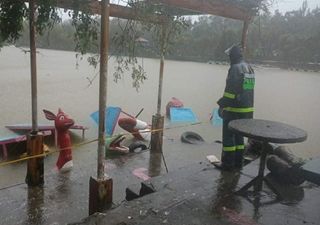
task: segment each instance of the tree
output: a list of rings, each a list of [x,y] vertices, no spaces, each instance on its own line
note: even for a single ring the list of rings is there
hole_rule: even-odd
[[[283,14],[277,11],[273,14],[261,11],[259,16],[255,17],[249,29],[248,42],[249,57],[262,60],[282,60],[290,62],[298,61],[309,62],[315,62],[319,61],[320,17],[320,8],[309,10],[307,3],[303,3],[300,9]],[[131,0],[131,5],[135,5],[135,10],[141,12],[140,20],[148,20],[149,16],[157,11],[173,22],[180,20],[181,29],[170,40],[170,46],[165,58],[174,59],[199,61],[220,60],[227,60],[222,51],[233,43],[237,43],[241,34],[242,22],[215,16],[203,16],[194,21],[181,17],[175,17],[165,12],[166,8],[160,9],[155,6],[145,6],[144,10],[141,5],[136,5],[135,1]],[[125,72],[127,68],[131,75],[135,64],[135,71],[139,71],[139,65],[135,63],[134,58],[138,56],[151,57],[159,57],[159,42],[158,35],[161,28],[161,24],[153,24],[131,20],[114,19],[110,20],[110,54],[122,57],[123,61],[126,57],[121,56],[131,56],[131,62],[127,65],[116,65]],[[74,33],[79,32],[86,41],[91,43],[82,42],[78,45],[80,54],[85,52],[96,53],[100,44],[94,39],[99,39],[99,26],[100,22],[98,17],[92,17],[89,12],[87,17],[82,14],[77,14],[79,30],[73,24],[73,12],[70,12],[70,20],[64,21],[55,20],[54,26],[49,26],[38,37],[37,43],[39,47],[71,50],[75,49]],[[0,20],[1,40],[13,40],[21,34],[21,38],[15,43],[19,45],[28,44],[27,24],[27,7],[18,4],[9,10],[19,9],[12,14],[14,18],[22,18],[13,20],[8,26],[5,21],[10,20],[10,16],[3,9],[0,13]],[[1,7],[9,8],[7,4],[12,1],[0,0]],[[148,42],[143,44],[135,41],[141,37]],[[120,70],[118,76],[114,76],[116,81],[124,75]],[[91,28],[87,29],[88,25],[80,27],[82,21],[89,24]],[[86,34],[86,30],[93,31],[94,35]],[[9,32],[5,30],[21,30],[18,32]],[[138,77],[143,81],[147,75]],[[98,62],[95,60],[90,60],[93,64]],[[53,19],[49,19],[52,25]]]

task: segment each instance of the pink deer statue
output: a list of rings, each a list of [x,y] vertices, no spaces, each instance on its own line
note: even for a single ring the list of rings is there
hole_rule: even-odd
[[[72,168],[73,167],[72,156],[71,137],[70,139],[69,129],[74,123],[73,119],[72,119],[59,108],[58,114],[56,115],[53,113],[47,110],[43,110],[43,111],[45,115],[48,120],[54,120],[55,124],[55,130],[56,128],[55,134],[57,138],[56,141],[57,141],[57,145],[59,149],[60,150],[58,159],[56,163],[56,168],[59,170],[64,169],[62,170],[67,170]]]

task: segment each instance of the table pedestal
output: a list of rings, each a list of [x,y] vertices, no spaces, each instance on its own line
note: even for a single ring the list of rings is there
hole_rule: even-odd
[[[264,180],[266,183],[273,192],[279,196],[279,195],[276,190],[264,177],[264,172],[266,163],[266,159],[268,152],[268,143],[266,142],[264,142],[262,146],[262,149],[260,158],[259,171],[257,176],[241,188],[237,191],[235,193],[240,195],[245,193],[250,187],[254,186],[254,191],[257,192],[261,191],[262,190],[263,182]]]
[[[265,120],[255,119],[240,119],[231,121],[228,125],[228,128],[233,132],[239,135],[257,140],[263,142],[261,155],[258,175],[254,179],[244,186],[238,191],[235,193],[241,194],[248,190],[253,184],[255,192],[258,192],[262,190],[263,181],[266,181],[267,185],[280,197],[275,188],[273,188],[271,182],[264,178],[264,171],[266,162],[266,158],[268,153],[268,143],[277,143],[281,144],[302,142],[307,139],[307,133],[303,130],[299,128],[286,124],[278,122]]]

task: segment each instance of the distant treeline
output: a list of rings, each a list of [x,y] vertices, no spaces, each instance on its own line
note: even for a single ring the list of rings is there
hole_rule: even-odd
[[[264,13],[256,17],[249,27],[248,42],[248,57],[252,60],[257,60],[261,61],[268,60],[278,61],[292,63],[320,63],[320,7],[312,10],[308,9],[306,1],[304,2],[300,9],[283,14],[277,11],[273,13]],[[186,22],[190,25],[183,32],[172,48],[168,56],[171,59],[197,61],[207,62],[210,61],[222,61],[227,59],[223,53],[225,49],[233,43],[240,43],[242,28],[242,22],[215,16],[204,16],[193,22],[190,20]],[[73,36],[74,30],[70,21],[64,21],[63,23],[55,25],[53,29],[43,35],[37,38],[37,46],[43,48],[66,50],[74,51],[75,47]],[[157,51],[151,37],[152,35],[141,30],[137,35],[141,34],[142,41],[137,42],[136,53],[138,56],[151,57],[157,57]],[[123,20],[113,19],[110,22],[110,54],[124,54],[117,51],[113,45],[112,38],[117,32],[121,32],[121,28],[127,23]],[[29,45],[27,24],[26,28],[16,45],[21,46],[27,46]],[[97,52],[97,49],[91,49],[92,52]]]

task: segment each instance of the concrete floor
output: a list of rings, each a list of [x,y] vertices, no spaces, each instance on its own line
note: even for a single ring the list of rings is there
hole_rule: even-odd
[[[104,213],[94,215],[78,223],[73,223],[73,225],[87,225],[108,224],[112,225],[121,224],[182,224],[204,225],[215,224],[225,224],[252,225],[263,224],[282,225],[315,224],[319,224],[320,217],[318,213],[319,198],[320,188],[306,182],[301,187],[287,187],[282,200],[278,200],[273,192],[265,186],[259,194],[254,194],[250,189],[245,196],[240,196],[232,193],[251,180],[258,168],[259,160],[247,165],[241,172],[221,172],[206,162],[202,162],[185,167],[165,175],[153,178],[149,181],[144,183],[155,190],[155,192],[130,201],[126,201],[117,207]],[[130,189],[134,190],[135,186]]]
[[[267,225],[280,224],[319,224],[320,216],[318,212],[320,187],[306,182],[288,198],[281,201],[274,201],[276,197],[271,190],[265,186],[258,198],[251,193],[246,197],[232,195],[232,191],[242,186],[255,176],[258,170],[256,162],[250,164],[239,173],[222,173],[206,162],[206,156],[213,154],[219,156],[221,145],[205,137],[205,143],[197,145],[181,143],[179,134],[187,128],[183,128],[180,132],[175,130],[175,134],[165,133],[164,144],[164,157],[169,173],[166,172],[164,161],[161,155],[152,155],[149,151],[128,155],[124,155],[107,160],[107,170],[114,182],[114,209],[103,214],[85,219],[88,215],[88,204],[89,178],[96,175],[96,143],[74,149],[74,168],[68,173],[58,173],[52,170],[57,154],[49,155],[45,160],[45,184],[43,188],[28,188],[20,177],[21,182],[2,188],[0,192],[0,224],[121,224],[263,224]],[[153,177],[150,181],[156,189],[154,193],[132,201],[125,201],[125,191],[127,187],[139,188],[144,177],[133,175],[137,169],[147,176]],[[12,172],[12,180],[16,180],[13,175],[18,174],[24,178],[25,162],[18,165],[20,173]],[[0,168],[1,172],[18,167],[13,165],[5,168]],[[201,126],[192,130],[202,130]]]
[[[0,218],[1,216],[0,224],[64,224],[77,221],[88,216],[89,180],[90,176],[96,176],[97,161],[96,142],[84,145],[78,145],[83,143],[80,136],[77,132],[72,134],[72,139],[74,144],[73,155],[74,166],[71,172],[65,173],[59,173],[53,170],[55,162],[57,158],[57,153],[51,154],[44,159],[45,171],[45,183],[43,189],[39,188],[28,188],[24,181],[26,173],[26,162],[22,162],[6,166],[0,167],[1,180],[0,197]],[[125,189],[130,185],[139,184],[142,180],[133,174],[133,170],[143,168],[150,177],[167,174],[162,157],[149,157],[149,151],[145,152],[119,156],[111,159],[107,159],[107,173],[113,178],[114,186],[114,190],[113,201],[115,205],[120,204],[125,198]],[[166,131],[164,139],[164,155],[169,173],[183,167],[205,159],[206,155],[213,154],[220,154],[220,145],[215,143],[205,136],[200,133],[204,138],[206,142],[200,145],[195,145],[185,144],[181,142],[179,133],[183,133],[186,129],[197,130],[204,130],[210,128],[197,125],[201,127],[175,129],[174,134],[170,130]],[[46,141],[51,149],[54,149],[52,138]],[[15,155],[10,151],[10,160],[15,158],[19,155]],[[129,143],[133,140],[129,137],[127,141]],[[86,138],[85,142],[91,140]]]

